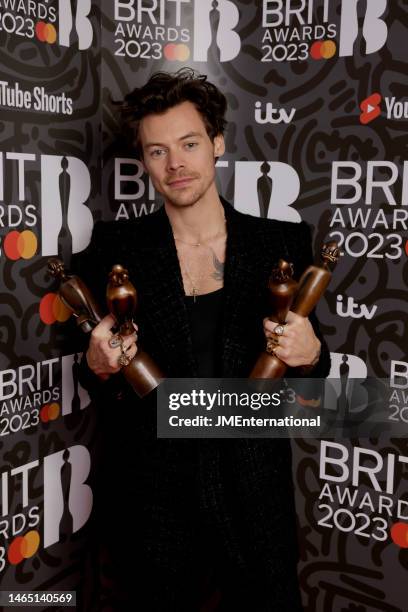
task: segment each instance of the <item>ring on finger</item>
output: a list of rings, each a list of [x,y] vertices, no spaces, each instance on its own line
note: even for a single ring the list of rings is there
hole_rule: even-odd
[[[125,353],[121,353],[121,354],[118,359],[118,365],[121,367],[128,366],[132,359]]]
[[[114,334],[108,341],[110,348],[117,348],[123,346],[123,339],[121,335],[119,334]]]
[[[283,324],[278,324],[274,329],[272,333],[273,333],[278,336],[282,336],[284,334],[285,328]]]
[[[121,347],[121,353],[119,357],[118,358],[118,364],[120,367],[124,367],[128,365],[132,360],[132,358],[126,354],[126,353],[123,347]]]
[[[275,356],[275,349],[276,349],[278,344],[275,342],[268,340],[266,348],[266,352],[271,355],[274,356]]]

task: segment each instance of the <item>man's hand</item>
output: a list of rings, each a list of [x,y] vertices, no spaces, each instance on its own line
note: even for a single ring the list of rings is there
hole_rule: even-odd
[[[91,370],[102,379],[105,380],[112,374],[119,372],[122,367],[118,364],[118,360],[121,354],[121,347],[111,348],[109,342],[113,334],[111,329],[116,323],[115,318],[110,314],[103,318],[97,326],[93,329],[88,350],[86,354],[86,359]],[[135,325],[135,333],[124,337],[123,348],[128,356],[133,359],[137,352],[137,326]]]
[[[287,316],[283,334],[278,336],[272,332],[279,324],[267,318],[263,319],[264,331],[267,340],[274,339],[279,341],[278,345],[274,347],[274,354],[290,367],[294,367],[315,365],[319,359],[321,344],[315,334],[309,319],[289,311]]]

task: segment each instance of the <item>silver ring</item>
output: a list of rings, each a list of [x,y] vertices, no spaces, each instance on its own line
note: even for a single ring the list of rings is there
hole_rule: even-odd
[[[123,342],[123,339],[121,335],[119,334],[114,334],[109,340],[108,342],[110,347],[114,349],[119,347],[122,346]]]
[[[273,333],[279,336],[282,336],[284,333],[284,329],[285,331],[284,325],[279,324],[274,328]]]

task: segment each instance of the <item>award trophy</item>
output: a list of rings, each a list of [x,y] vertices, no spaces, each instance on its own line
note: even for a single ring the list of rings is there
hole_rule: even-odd
[[[60,280],[59,294],[61,301],[72,311],[73,315],[77,319],[77,323],[85,333],[90,333],[104,316],[99,306],[95,301],[88,288],[78,276],[66,273],[63,262],[55,257],[48,261],[48,269],[51,275]],[[137,294],[135,289],[128,279],[128,273],[121,265],[115,265],[110,273],[107,291],[107,303],[110,311],[116,319],[119,327],[119,334],[123,339],[135,331],[132,322],[132,317],[137,307]],[[122,367],[121,371],[136,393],[142,397],[158,386],[164,375],[148,354],[139,348],[136,355]]]
[[[99,306],[94,299],[89,290],[83,282],[78,276],[66,273],[63,261],[57,258],[52,258],[48,260],[48,272],[60,282],[59,292],[59,296],[62,302],[71,310],[73,315],[77,320],[77,324],[84,333],[90,333],[95,326],[100,322],[104,315]]]
[[[321,253],[322,262],[320,266],[312,265],[307,268],[297,284],[292,278],[293,266],[281,259],[277,268],[273,270],[269,283],[270,299],[272,310],[271,320],[277,320],[277,325],[284,325],[289,309],[302,316],[307,317],[313,309],[329,284],[332,274],[328,265],[337,263],[339,255],[339,249],[335,241],[324,244]],[[249,378],[274,379],[284,376],[288,366],[273,353],[274,346],[278,346],[278,337],[268,340],[266,349],[259,357],[251,373]]]
[[[107,289],[107,304],[109,311],[113,314],[117,321],[119,326],[119,335],[124,338],[135,332],[132,322],[134,313],[137,306],[137,295],[136,290],[128,279],[128,271],[120,265],[114,265],[109,276],[109,281]],[[148,354],[138,347],[138,351],[131,361],[122,368],[122,372],[137,394],[142,397],[158,386],[164,375]]]

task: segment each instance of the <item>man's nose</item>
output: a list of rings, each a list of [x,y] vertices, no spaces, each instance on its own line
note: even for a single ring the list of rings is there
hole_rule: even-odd
[[[179,169],[184,167],[184,162],[183,157],[181,152],[176,150],[172,150],[174,151],[168,151],[167,158],[167,168],[169,171],[173,171],[173,172]]]

